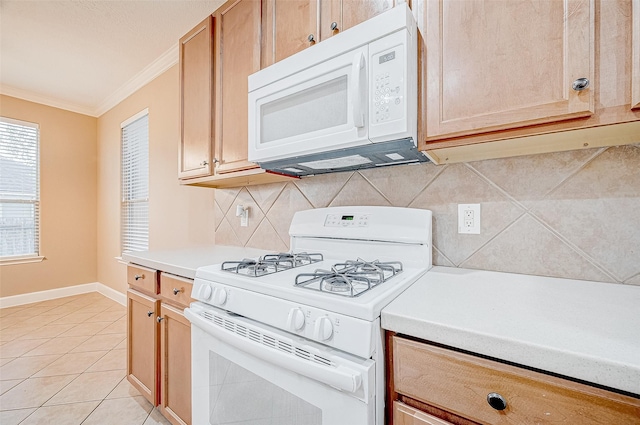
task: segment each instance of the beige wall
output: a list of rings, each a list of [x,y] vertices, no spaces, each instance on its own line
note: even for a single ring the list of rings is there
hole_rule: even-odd
[[[278,250],[287,250],[289,225],[295,210],[344,205],[385,205],[431,209],[434,214],[433,230],[434,264],[439,265],[640,285],[640,227],[636,223],[636,211],[640,211],[640,144],[599,149],[593,149],[439,166],[431,164],[392,167],[311,177],[287,183],[216,190],[216,241],[221,244],[242,245]],[[480,235],[461,235],[457,233],[457,203],[481,203],[482,231]],[[235,212],[236,203],[251,207],[249,227],[240,227]]]
[[[41,209],[40,252],[45,258],[43,262],[0,266],[0,297],[9,296],[93,282],[97,281],[96,252],[96,169],[97,165],[96,146],[96,118],[6,96],[0,96],[0,116],[37,123],[40,127],[40,189]]]
[[[124,293],[126,289],[126,267],[114,259],[120,255],[120,123],[145,108],[149,110],[150,201],[150,250],[174,249],[189,246],[214,243],[213,189],[180,186],[177,177],[179,130],[179,88],[178,69],[176,65],[98,118],[97,132],[98,168],[97,191],[98,195],[97,218],[98,240],[97,248],[98,268],[98,281]]]

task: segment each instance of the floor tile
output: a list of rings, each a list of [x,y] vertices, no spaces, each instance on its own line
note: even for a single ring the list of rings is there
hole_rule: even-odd
[[[59,336],[61,337],[54,338],[26,353],[22,356],[32,356],[56,354],[65,354],[84,342],[90,337],[86,336],[79,336],[67,337]],[[24,340],[27,341],[39,341],[37,340]]]
[[[126,310],[122,309],[123,310],[119,310],[115,311],[106,310],[106,311],[98,313],[86,320],[87,323],[96,322],[114,322],[126,316]]]
[[[95,314],[91,313],[70,313],[72,314],[65,315],[58,319],[51,323],[53,324],[79,324],[84,322]]]
[[[18,379],[14,380],[1,380],[0,383],[0,395],[6,392],[17,385],[23,381],[23,379]]]
[[[0,358],[0,367],[11,361],[15,359],[16,358]]]
[[[144,425],[171,425],[171,424],[160,412],[157,407],[153,409],[151,413],[147,419],[144,423]]]
[[[114,349],[127,349],[127,339],[125,338],[124,340],[117,345]]]
[[[5,425],[15,425],[19,424],[22,420],[31,414],[35,409],[32,408],[28,409],[22,409],[6,411],[0,411],[0,424]]]
[[[147,418],[153,407],[143,396],[136,397],[112,399],[102,401],[100,405],[96,408],[82,425],[142,425]]]
[[[68,303],[54,308],[48,311],[48,314],[70,314],[78,311],[78,308]]]
[[[0,409],[7,410],[36,407],[40,407],[55,394],[63,388],[70,382],[77,377],[77,374],[51,377],[27,379],[7,392],[0,396]]]
[[[77,378],[46,402],[45,405],[52,405],[73,403],[91,401],[101,401],[115,388],[125,375],[125,370],[116,370],[114,371],[98,372],[88,373],[90,372],[80,374]]]
[[[139,391],[134,387],[129,382],[125,376],[120,382],[106,398],[109,399],[118,398],[133,397],[141,395]]]
[[[21,340],[17,339],[3,344],[0,348],[0,358],[17,357],[21,356],[30,351],[41,345],[51,340],[45,339]],[[54,354],[52,353],[46,353],[49,354]]]
[[[102,330],[98,332],[98,334],[121,333],[126,333],[127,330],[126,325],[127,327],[126,317],[124,317],[114,322],[113,323]]]
[[[1,317],[0,320],[0,329],[4,329],[19,323],[21,323],[25,320],[27,320],[23,317],[14,317],[8,316],[10,317]]]
[[[45,356],[23,357],[14,358],[14,360],[0,367],[0,380],[10,380],[27,378],[40,371],[61,357],[58,355],[47,355]]]
[[[71,404],[52,406],[47,406],[39,408],[32,413],[27,419],[20,423],[20,425],[46,425],[53,424],[76,425],[80,425],[86,418],[98,405],[100,401],[93,401],[91,402],[75,403]]]
[[[31,332],[34,332],[42,326],[32,326],[34,325],[26,326],[21,326],[20,324],[16,324],[0,331],[0,341],[6,342],[14,340],[22,337]]]
[[[22,336],[18,339],[35,339],[50,338],[55,337],[61,334],[74,327],[74,325],[70,324],[59,324],[57,325],[53,324],[45,325]]]
[[[127,366],[126,350],[113,350],[108,352],[108,353],[89,368],[86,370],[89,372],[97,371],[118,370],[125,370]]]
[[[87,339],[81,344],[72,349],[71,352],[85,352],[89,351],[112,350],[124,340],[126,339],[126,334],[106,334],[102,335],[95,335]]]
[[[105,328],[110,325],[108,322],[100,322],[88,323],[84,323],[78,324],[73,327],[60,335],[61,336],[92,336]]]
[[[26,318],[20,324],[27,325],[42,326],[50,324],[63,317],[67,314],[53,314],[51,315],[37,315],[32,317]]]
[[[46,313],[56,307],[50,306],[41,307],[35,306],[30,306],[25,308],[24,308],[17,311],[10,316],[15,317],[35,317]]]
[[[93,351],[95,352],[77,353],[70,353],[63,355],[43,369],[38,372],[35,376],[40,377],[62,375],[82,373],[108,352],[105,351]],[[10,363],[4,367],[11,365]]]

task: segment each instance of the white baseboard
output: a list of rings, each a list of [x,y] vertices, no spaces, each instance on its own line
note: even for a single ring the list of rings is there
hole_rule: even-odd
[[[0,308],[12,307],[31,303],[49,300],[76,295],[94,292],[98,292],[103,295],[117,302],[122,305],[126,305],[126,295],[107,286],[98,282],[89,283],[60,288],[5,297],[0,297]]]

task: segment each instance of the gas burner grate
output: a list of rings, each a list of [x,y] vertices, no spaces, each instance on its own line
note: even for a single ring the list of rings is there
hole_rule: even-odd
[[[403,267],[401,262],[381,262],[377,260],[370,262],[359,259],[354,261],[350,260],[333,265],[331,270],[323,270],[319,269],[312,273],[302,273],[297,275],[295,281],[295,286],[338,295],[350,297],[356,297],[388,280],[402,271]]]
[[[238,261],[231,261],[223,262],[221,266],[221,270],[251,277],[258,277],[318,262],[323,260],[322,254],[301,252],[303,253],[288,253],[268,254],[256,259],[245,259]]]

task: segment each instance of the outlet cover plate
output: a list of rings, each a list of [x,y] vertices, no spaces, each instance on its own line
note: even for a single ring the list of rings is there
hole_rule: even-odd
[[[458,204],[458,234],[480,234],[481,217],[480,210],[480,204]]]

